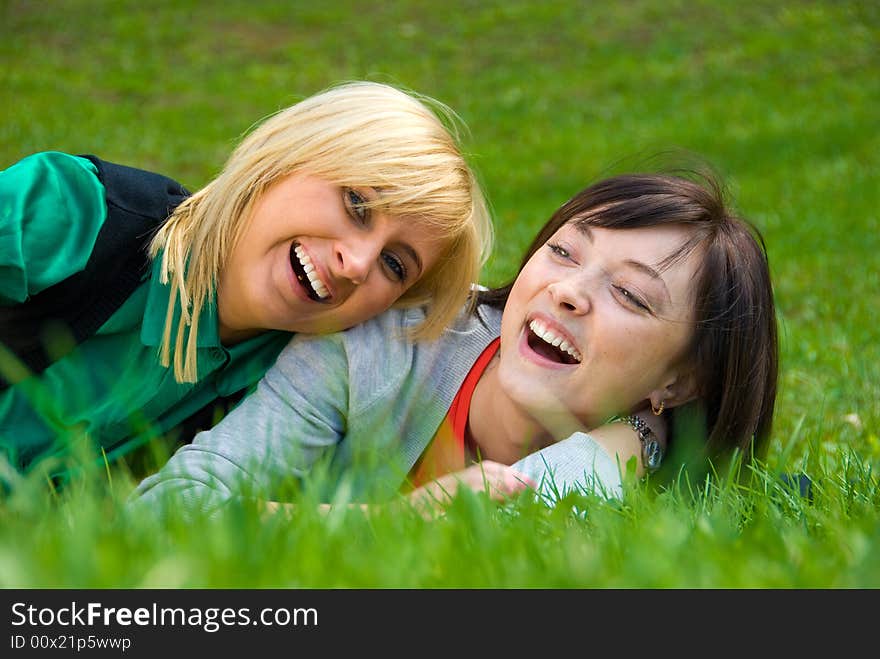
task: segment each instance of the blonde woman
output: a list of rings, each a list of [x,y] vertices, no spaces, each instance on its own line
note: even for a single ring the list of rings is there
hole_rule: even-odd
[[[437,336],[461,308],[491,246],[491,225],[483,194],[456,141],[454,115],[441,103],[382,84],[356,81],[330,88],[268,118],[245,137],[215,179],[192,195],[169,178],[87,157],[48,152],[31,155],[0,173],[0,376],[0,449],[17,469],[27,469],[39,456],[66,456],[78,439],[114,458],[177,426],[225,397],[237,395],[260,379],[294,332],[327,333],[351,327],[393,306],[428,306],[429,313],[411,332],[413,339]]]

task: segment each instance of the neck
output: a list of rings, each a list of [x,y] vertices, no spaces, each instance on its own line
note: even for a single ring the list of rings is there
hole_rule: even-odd
[[[486,369],[475,387],[469,410],[467,430],[475,450],[479,452],[480,458],[510,465],[526,455],[549,445],[553,440],[545,428],[505,393],[498,379],[498,356],[496,356]]]
[[[259,334],[264,330],[253,329],[239,330],[228,327],[221,322],[218,327],[218,332],[222,346],[232,346]]]

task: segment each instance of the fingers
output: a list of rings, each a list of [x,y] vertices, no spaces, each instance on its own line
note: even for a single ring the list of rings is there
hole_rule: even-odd
[[[483,461],[482,463],[469,467],[460,473],[462,482],[474,491],[486,491],[493,500],[501,500],[515,496],[527,489],[536,489],[536,484],[532,479],[509,466],[491,461]]]
[[[531,478],[507,465],[491,461],[484,461],[458,472],[447,474],[426,485],[416,489],[409,495],[410,501],[425,509],[429,515],[437,512],[449,503],[460,487],[466,487],[475,492],[486,492],[492,500],[501,501],[513,497],[528,489],[537,489],[537,484]]]

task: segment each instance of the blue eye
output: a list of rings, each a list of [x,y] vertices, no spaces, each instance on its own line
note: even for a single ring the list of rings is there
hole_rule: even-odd
[[[355,190],[351,188],[344,188],[343,194],[346,206],[348,207],[352,217],[361,223],[365,223],[368,219],[369,215],[369,211],[365,205],[367,201],[365,197]]]
[[[401,282],[405,281],[407,274],[406,268],[402,260],[394,254],[390,252],[383,252],[381,256],[387,268],[393,275],[397,281]]]

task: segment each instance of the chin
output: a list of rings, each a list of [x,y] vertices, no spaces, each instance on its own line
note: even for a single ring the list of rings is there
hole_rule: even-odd
[[[537,388],[533,386],[526,386],[509,392],[509,396],[518,406],[522,410],[546,428],[558,425],[558,420],[564,419],[570,421],[576,422],[575,416],[567,406],[556,396],[545,388]]]

